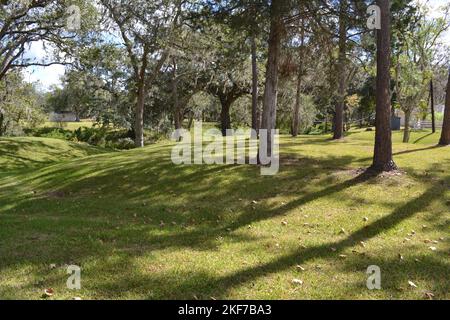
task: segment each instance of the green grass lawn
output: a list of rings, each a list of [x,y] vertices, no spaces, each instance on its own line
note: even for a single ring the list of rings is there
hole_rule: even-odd
[[[77,128],[85,127],[89,128],[93,126],[94,122],[90,120],[82,120],[78,122],[50,122],[48,121],[43,124],[42,127],[58,128],[62,128],[64,129],[73,131],[79,129]]]
[[[360,174],[359,168],[370,166],[373,147],[373,132],[355,131],[342,142],[331,142],[328,136],[304,136],[294,139],[286,136],[281,138],[281,169],[277,176],[261,176],[258,167],[248,165],[200,166],[175,166],[170,161],[171,143],[154,144],[143,149],[110,153],[84,145],[43,138],[0,138],[0,299],[40,299],[45,288],[54,288],[55,294],[49,299],[115,299],[229,299],[424,299],[426,291],[433,293],[435,299],[450,299],[449,221],[450,201],[450,148],[435,148],[439,135],[425,132],[413,132],[410,144],[401,144],[402,132],[394,133],[395,160],[405,174],[374,177]],[[81,291],[66,289],[66,267],[71,264],[82,266]],[[366,288],[366,271],[369,264],[381,267],[382,289],[371,291]],[[292,283],[293,278],[303,280],[302,285]]]

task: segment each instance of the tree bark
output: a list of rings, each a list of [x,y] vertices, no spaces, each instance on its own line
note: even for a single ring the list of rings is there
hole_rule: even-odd
[[[252,129],[256,130],[257,132],[259,128],[258,113],[258,80],[257,57],[257,51],[256,45],[255,38],[253,35],[251,38],[251,44],[252,66]]]
[[[346,54],[347,34],[346,11],[346,0],[341,0],[340,3],[339,33],[339,45],[338,78],[339,85],[338,90],[338,101],[336,105],[335,111],[334,124],[334,133],[333,138],[335,140],[344,138],[343,130],[344,120],[344,109],[346,90]]]
[[[403,139],[403,143],[408,143],[410,138],[410,129],[411,111],[409,110],[405,112],[405,123]]]
[[[442,145],[450,145],[450,69],[449,71],[449,76],[447,85],[446,94],[445,108],[443,126],[441,134],[441,136],[439,144]]]
[[[172,93],[173,105],[174,121],[175,129],[177,130],[182,128],[182,119],[179,100],[178,91],[177,67],[176,59],[174,57],[173,59],[173,63],[172,82]]]
[[[390,0],[377,0],[377,4],[381,10],[381,30],[377,30],[377,59],[376,102],[376,125],[375,142],[373,163],[371,169],[379,172],[386,171],[392,171],[398,169],[393,160],[392,151],[392,135],[390,122],[391,116],[390,85],[390,68],[391,52],[390,48],[391,32]]]
[[[4,132],[4,128],[3,126],[4,120],[4,116],[2,112],[0,112],[0,136],[3,136]]]
[[[298,137],[299,125],[300,104],[301,102],[301,91],[303,72],[304,49],[304,24],[302,18],[301,27],[301,35],[300,33],[301,40],[299,54],[299,63],[298,67],[297,80],[296,97],[294,109],[292,129],[292,137]]]
[[[432,79],[430,82],[430,102],[431,106],[432,122],[432,133],[435,133],[436,131],[435,111],[434,91],[434,84]]]
[[[189,114],[189,118],[187,128],[189,130],[191,129],[194,117],[194,113],[192,110]]]
[[[231,101],[225,99],[221,99],[221,128],[222,136],[226,136],[227,134],[227,129],[231,129],[231,122],[230,113]]]
[[[135,114],[135,147],[144,147],[144,116],[145,98],[147,90],[146,77],[145,77],[147,66],[148,49],[147,46],[144,49],[144,53],[142,59],[142,64],[137,78],[138,82],[137,99]]]
[[[262,129],[266,129],[267,140],[267,151],[266,156],[271,157],[272,155],[272,139],[271,130],[275,129],[277,103],[278,83],[279,77],[278,72],[281,47],[281,41],[283,30],[282,11],[282,5],[281,1],[273,1],[271,5],[271,16],[270,31],[268,43],[268,58],[266,66],[266,77],[261,128]]]
[[[299,128],[299,120],[301,97],[301,93],[302,77],[299,73],[297,79],[296,97],[294,109],[293,119],[292,128],[292,134],[293,138],[298,136]]]
[[[138,98],[135,113],[136,111],[135,124],[135,146],[138,147],[144,147],[144,122],[143,120],[144,114],[145,98],[146,90],[144,81],[141,81],[139,85],[138,94]]]

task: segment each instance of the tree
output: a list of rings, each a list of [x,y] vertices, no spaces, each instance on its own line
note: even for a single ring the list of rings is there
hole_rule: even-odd
[[[396,98],[399,108],[404,112],[405,118],[405,126],[403,140],[404,143],[409,142],[411,117],[414,111],[418,109],[421,102],[425,103],[425,97],[428,88],[427,84],[429,81],[430,76],[428,72],[421,70],[418,66],[418,62],[413,60],[418,56],[408,52],[399,55],[396,70]]]
[[[267,149],[265,154],[270,158],[272,155],[272,146],[273,142],[271,130],[275,130],[277,103],[278,82],[279,76],[278,72],[280,59],[281,46],[281,42],[284,32],[283,13],[285,9],[285,3],[282,1],[272,1],[270,9],[270,30],[268,42],[268,57],[266,67],[266,78],[263,102],[263,107],[261,128],[266,130]]]
[[[386,171],[392,171],[398,169],[393,159],[392,150],[392,137],[390,121],[391,117],[390,73],[391,46],[391,13],[389,0],[377,0],[377,4],[381,10],[381,30],[377,30],[377,69],[376,92],[376,125],[375,142],[373,162],[371,169],[379,172]]]
[[[101,0],[102,4],[107,10],[111,19],[117,27],[122,38],[123,44],[126,49],[132,68],[132,78],[134,83],[135,109],[135,120],[134,127],[136,147],[144,147],[144,114],[145,100],[148,92],[166,61],[169,56],[169,49],[170,35],[178,28],[179,18],[182,11],[182,1],[170,1],[166,0],[150,1],[134,0],[125,2],[117,0]]]
[[[12,69],[29,67],[30,66],[49,66],[55,64],[69,64],[61,57],[51,57],[51,61],[36,61],[24,55],[28,47],[34,43],[41,42],[67,52],[74,46],[74,41],[80,41],[91,27],[95,16],[95,9],[93,4],[87,1],[81,0],[75,0],[71,1],[63,0],[59,1],[55,0],[22,0],[20,1],[1,1],[0,7],[0,80]],[[75,7],[84,13],[80,17],[80,26],[75,26],[68,25],[72,18],[77,19],[78,12],[68,10]]]
[[[399,108],[405,113],[405,126],[403,142],[408,142],[410,133],[410,123],[412,115],[416,111],[426,110],[426,95],[429,88],[433,89],[433,69],[437,69],[443,60],[439,51],[442,46],[439,42],[440,38],[444,31],[448,29],[449,25],[445,18],[441,18],[430,21],[426,18],[426,10],[419,7],[415,15],[413,22],[403,27],[403,33],[398,32],[395,48],[396,52],[395,67],[395,99]],[[430,97],[432,102],[434,102],[434,90],[430,90]],[[433,131],[434,129],[434,120],[433,122]]]
[[[338,100],[336,105],[334,121],[334,130],[333,139],[337,140],[343,138],[344,112],[346,93],[346,71],[347,33],[347,0],[340,0],[339,19],[339,49],[338,68],[337,72],[338,76]]]
[[[304,19],[301,19],[300,26],[300,37],[299,58],[299,62],[297,68],[297,70],[296,97],[293,116],[292,129],[292,136],[295,137],[297,136],[299,132],[300,112],[301,97],[302,83],[305,71],[304,65],[305,53],[305,28]]]
[[[31,128],[41,124],[44,122],[45,116],[43,110],[43,101],[42,96],[36,89],[33,84],[25,83],[21,74],[17,71],[11,71],[0,81],[0,136],[7,134],[11,135],[22,134],[25,127]]]
[[[449,76],[448,80],[446,93],[445,108],[443,126],[439,143],[441,145],[450,145],[450,68],[449,70]]]

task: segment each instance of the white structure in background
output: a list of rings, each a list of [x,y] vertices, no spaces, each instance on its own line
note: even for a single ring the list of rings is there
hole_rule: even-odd
[[[435,112],[438,113],[444,113],[445,107],[445,105],[436,105],[435,108]]]
[[[79,120],[75,113],[71,112],[62,112],[56,113],[58,112],[52,112],[51,114],[50,112],[49,121],[52,122],[75,122],[79,121]]]
[[[424,129],[431,129],[432,127],[432,121],[427,119],[426,120],[422,120],[416,113],[413,113],[412,117],[411,115],[410,127],[417,130]],[[400,124],[403,128],[405,125],[405,117],[403,112],[399,110],[396,110],[396,115],[401,118],[400,119]],[[443,113],[445,107],[440,105],[435,107],[435,112],[436,114],[441,113]],[[443,120],[437,120],[435,121],[436,127],[437,129],[441,129],[443,124]]]

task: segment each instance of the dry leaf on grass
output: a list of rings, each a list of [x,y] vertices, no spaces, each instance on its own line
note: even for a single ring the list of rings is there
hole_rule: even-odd
[[[44,290],[43,296],[46,297],[50,297],[54,295],[54,290],[52,288],[48,288]]]
[[[426,292],[424,293],[425,297],[426,298],[430,300],[434,300],[432,299],[436,296],[431,292]]]

